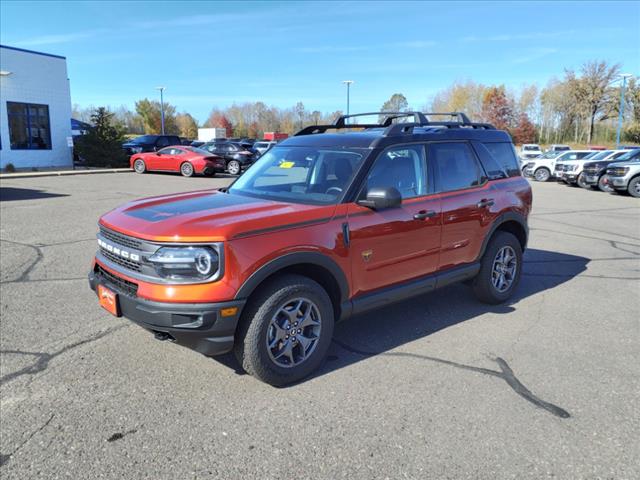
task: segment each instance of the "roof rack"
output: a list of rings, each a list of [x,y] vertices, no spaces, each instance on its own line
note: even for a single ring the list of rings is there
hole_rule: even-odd
[[[448,128],[458,128],[463,127],[477,129],[496,129],[493,125],[486,123],[477,123],[471,122],[467,115],[461,112],[427,113],[412,111],[405,112],[371,112],[339,116],[333,124],[321,125],[314,125],[306,127],[297,132],[294,136],[299,136],[323,133],[331,129],[374,128],[386,128],[382,136],[392,136],[402,134],[412,134],[415,127],[419,127],[434,126]],[[363,116],[372,116],[374,115],[385,118],[382,122],[378,123],[352,124],[347,123],[346,119]],[[427,116],[437,116],[450,116],[458,119],[458,121],[430,121]],[[395,119],[413,117],[414,122],[405,122],[393,123]]]

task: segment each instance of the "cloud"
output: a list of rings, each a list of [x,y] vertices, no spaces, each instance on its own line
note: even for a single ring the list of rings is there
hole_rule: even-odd
[[[16,44],[24,47],[28,47],[68,43],[88,38],[95,35],[97,31],[89,31],[85,32],[62,34],[46,35],[34,37],[19,41],[13,42]]]
[[[529,54],[517,58],[511,61],[514,64],[522,64],[537,60],[547,56],[558,52],[558,49],[554,48],[539,48],[535,49],[531,49]]]
[[[372,47],[368,46],[335,46],[323,45],[325,46],[307,47],[297,47],[292,50],[303,53],[324,53],[326,52],[331,53],[348,52],[363,51],[368,50]]]
[[[488,36],[469,36],[463,37],[459,40],[466,43],[473,42],[507,42],[519,40],[534,40],[554,38],[565,36],[570,36],[576,34],[577,30],[560,30],[562,31],[546,32],[536,32],[512,34],[504,34]]]
[[[405,48],[429,48],[437,45],[438,43],[435,41],[424,41],[419,40],[415,41],[406,41],[389,44],[389,46]]]
[[[359,45],[352,46],[340,45],[322,45],[310,47],[298,47],[293,49],[293,51],[305,53],[337,53],[352,52],[376,50],[382,48],[429,48],[438,44],[434,41],[415,40],[413,41],[405,41],[381,44]]]

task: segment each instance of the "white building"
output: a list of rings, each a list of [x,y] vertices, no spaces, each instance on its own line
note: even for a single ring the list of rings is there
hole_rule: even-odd
[[[65,57],[0,45],[0,167],[5,168],[7,164],[12,164],[16,169],[56,167],[69,167],[73,165],[71,148],[68,143],[72,137],[71,128],[71,98]]]

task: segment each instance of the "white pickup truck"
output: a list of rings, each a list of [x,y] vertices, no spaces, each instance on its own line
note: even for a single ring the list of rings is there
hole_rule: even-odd
[[[556,163],[568,160],[576,160],[581,159],[594,152],[590,150],[570,150],[572,151],[548,152],[541,156],[533,159],[526,163],[523,169],[524,176],[532,177],[537,181],[545,182],[552,178],[555,171]]]
[[[520,148],[519,157],[524,160],[540,156],[543,152],[538,144],[523,144]]]

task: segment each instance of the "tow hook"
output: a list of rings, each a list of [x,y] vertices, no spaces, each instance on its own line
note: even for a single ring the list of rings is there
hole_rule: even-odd
[[[157,340],[161,341],[165,341],[169,340],[171,341],[175,341],[175,339],[169,334],[165,332],[154,331],[154,338]]]

